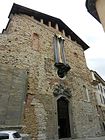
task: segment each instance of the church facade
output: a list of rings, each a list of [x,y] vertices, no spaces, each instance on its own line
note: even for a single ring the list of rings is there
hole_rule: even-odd
[[[89,48],[87,44],[80,39],[65,23],[59,19],[27,8],[14,3],[9,15],[9,21],[6,28],[0,36],[0,70],[1,84],[0,93],[3,102],[0,103],[3,108],[0,108],[2,113],[0,119],[0,129],[18,129],[22,132],[29,134],[33,139],[38,140],[54,140],[66,138],[74,138],[93,137],[101,135],[101,130],[96,108],[94,102],[95,98],[94,97],[93,89],[91,83],[92,79],[91,76],[90,71],[87,67],[85,58],[84,51]],[[7,118],[3,121],[2,121],[5,116]],[[6,104],[4,101],[5,98]],[[15,114],[15,117],[12,115]],[[3,111],[5,112],[3,115]]]

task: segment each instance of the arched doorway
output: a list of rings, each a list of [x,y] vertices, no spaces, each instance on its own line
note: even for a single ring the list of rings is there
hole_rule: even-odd
[[[69,112],[69,106],[68,108],[69,103],[67,99],[64,97],[62,97],[57,100],[57,104],[58,118],[58,131],[59,139],[63,138],[67,138],[71,137],[70,127]]]

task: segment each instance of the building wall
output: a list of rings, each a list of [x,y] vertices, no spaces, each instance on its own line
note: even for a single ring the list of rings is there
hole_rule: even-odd
[[[101,129],[102,135],[105,135],[105,86],[104,81],[97,73],[92,71],[93,82],[93,86],[96,99],[95,103],[96,105],[97,111],[99,118]]]
[[[101,22],[104,30],[105,32],[105,1],[103,0],[97,0],[96,3],[96,8]]]
[[[100,83],[95,87],[97,88],[96,92],[97,90],[96,94],[97,100],[98,105],[104,106],[105,108],[105,86],[101,83]]]
[[[97,112],[93,101],[94,99],[93,92],[91,84],[91,79],[90,72],[87,67],[83,50],[81,46],[74,42],[69,38],[65,37],[62,33],[51,27],[49,27],[37,21],[32,17],[24,15],[13,15],[5,32],[5,33],[0,35],[0,63],[7,65],[11,65],[20,69],[24,69],[27,71],[28,77],[27,97],[26,99],[23,123],[24,127],[22,129],[23,132],[26,132],[31,135],[33,139],[38,140],[45,139],[49,139],[53,140],[58,139],[58,133],[57,110],[57,99],[62,96],[66,97],[69,102],[69,112],[71,132],[72,137],[93,137],[97,135],[101,135],[101,132]],[[65,56],[68,64],[70,65],[71,69],[64,78],[60,78],[57,74],[57,70],[54,65],[54,57],[53,42],[53,38],[55,34],[61,34],[65,39],[65,44],[64,48],[65,52]],[[62,93],[62,94],[55,95],[56,88],[58,92],[61,88],[58,87],[62,87],[62,90],[66,91],[71,96]],[[84,85],[88,91],[89,96],[90,100],[87,100],[84,91]]]

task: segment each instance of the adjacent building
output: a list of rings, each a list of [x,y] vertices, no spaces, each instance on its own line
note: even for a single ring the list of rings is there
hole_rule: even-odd
[[[86,0],[86,6],[89,13],[95,18],[97,18],[95,19],[102,23],[102,25],[104,29],[105,32],[105,1],[103,0]]]
[[[95,88],[95,91],[94,91],[96,99],[96,106],[99,117],[101,129],[102,130],[102,134],[105,135],[105,82],[100,76],[97,72],[93,71],[91,71],[92,76],[93,80],[92,85],[93,83],[93,88]],[[102,23],[102,25],[105,32],[105,0],[86,0],[86,6],[88,11],[95,19],[101,23]]]
[[[92,83],[92,77],[90,71],[87,67],[84,52],[90,47],[76,35],[63,21],[59,19],[34,10],[15,4],[14,3],[9,15],[9,21],[6,28],[0,35],[0,129],[17,129],[22,132],[27,133],[31,136],[33,140],[56,140],[66,138],[75,138],[94,137],[102,135],[99,117],[96,108],[94,92]]]
[[[105,82],[96,71],[91,71],[93,80],[92,85],[93,83],[93,87],[96,89],[94,91],[96,99],[96,106],[99,117],[101,129],[104,136],[105,134]]]

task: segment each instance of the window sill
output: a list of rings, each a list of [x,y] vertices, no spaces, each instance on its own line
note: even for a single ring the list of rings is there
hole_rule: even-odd
[[[82,100],[85,102],[90,103],[90,99],[89,101],[87,100]]]

